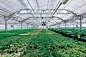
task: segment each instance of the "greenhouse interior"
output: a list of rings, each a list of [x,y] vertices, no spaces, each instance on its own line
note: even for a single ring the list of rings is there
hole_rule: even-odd
[[[86,0],[0,0],[0,57],[86,57]]]

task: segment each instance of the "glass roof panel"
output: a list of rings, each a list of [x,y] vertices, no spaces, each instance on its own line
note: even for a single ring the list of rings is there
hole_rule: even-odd
[[[70,11],[76,13],[77,15],[83,14],[83,13],[86,13],[86,0],[70,0],[66,4],[61,4],[60,8],[59,8],[60,3],[64,0],[0,0],[0,16],[7,17],[11,16],[11,17],[16,17],[15,20],[19,20],[21,21],[30,17],[30,19],[34,19],[35,21],[38,20],[41,23],[41,21],[42,19],[45,19],[43,20],[44,21],[44,20],[51,20],[52,19],[52,22],[56,21],[54,17],[51,16],[55,16],[55,17],[58,17],[64,20],[68,20],[68,19],[71,19],[73,15],[73,14],[62,14],[62,13],[68,13],[68,11]],[[59,11],[59,13],[58,13],[58,9],[63,9],[63,11]],[[55,14],[53,14],[55,10],[56,11]],[[24,11],[21,11],[21,10],[24,10]],[[68,10],[67,12],[66,10]],[[24,15],[23,13],[25,13]],[[10,22],[9,20],[8,22]],[[58,14],[61,13],[61,14]],[[0,19],[1,20],[2,18]],[[59,20],[58,18],[57,19]],[[33,10],[31,11],[31,10]],[[57,10],[56,9],[57,9]],[[66,10],[65,10],[66,9]],[[52,14],[53,14],[53,15]],[[85,16],[85,15],[84,15]],[[49,17],[49,18],[48,18]],[[51,17],[51,18],[50,17]],[[11,18],[12,19],[12,18]],[[1,21],[0,21],[1,22]],[[52,24],[53,24],[53,23]]]

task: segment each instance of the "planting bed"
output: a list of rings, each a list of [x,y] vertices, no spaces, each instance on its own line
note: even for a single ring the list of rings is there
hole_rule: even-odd
[[[61,35],[68,37],[82,41],[86,42],[86,29],[83,29],[80,33],[80,30],[78,29],[48,29],[57,33],[63,34]]]
[[[5,38],[6,39],[1,39],[0,42],[0,57],[6,56],[11,57],[86,57],[86,43],[84,42],[79,41],[71,39],[67,37],[62,36],[62,35],[46,29],[38,29],[40,30],[36,30],[31,32],[24,33],[17,35]]]
[[[32,29],[26,30],[28,29],[25,29],[21,30],[8,30],[8,32],[6,34],[5,31],[0,31],[0,40],[2,39],[6,39],[5,38],[13,36],[24,33],[36,30],[37,29]]]
[[[50,29],[48,30],[52,30],[52,31],[64,34],[67,36],[74,35],[76,37],[78,37],[78,34],[82,36],[80,37],[82,37],[86,38],[86,29],[83,29],[80,33],[80,29]]]

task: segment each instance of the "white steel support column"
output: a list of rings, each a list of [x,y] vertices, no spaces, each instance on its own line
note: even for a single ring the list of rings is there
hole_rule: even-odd
[[[82,30],[82,22],[83,16],[80,16],[80,33]]]
[[[74,28],[74,23],[73,25],[73,30]]]
[[[27,30],[28,28],[28,22],[27,24]]]
[[[66,27],[66,21],[65,23],[65,29]]]
[[[22,29],[22,21],[21,23],[21,31]]]
[[[13,26],[13,31],[14,29],[14,24]]]
[[[66,27],[66,22],[67,24],[66,20],[62,21],[65,23],[65,29]]]
[[[59,26],[60,28],[60,24],[59,22]]]
[[[7,34],[7,20],[8,19],[4,18],[5,22],[5,30]]]
[[[7,34],[7,20],[5,18],[5,30]]]

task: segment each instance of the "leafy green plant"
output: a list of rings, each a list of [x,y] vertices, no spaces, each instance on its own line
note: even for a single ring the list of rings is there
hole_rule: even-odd
[[[81,37],[85,37],[86,39],[85,35],[86,37],[86,30],[84,28],[84,31],[83,29],[81,33],[79,29],[48,29],[58,33],[62,34],[66,36],[67,36],[71,37],[69,36],[73,35],[78,38],[78,33]]]
[[[43,30],[38,29],[40,30],[24,33],[29,35],[17,35],[5,38],[6,39],[0,40],[0,54],[4,55],[6,57],[6,55],[9,55],[10,57],[11,53],[13,57],[76,57],[78,56],[83,57],[81,56],[86,57],[86,43],[79,41],[71,39],[67,37],[62,36],[62,35],[46,29],[41,29]],[[60,32],[59,31],[62,33],[65,29],[63,30],[58,29],[58,31],[56,28],[56,31]],[[67,33],[69,33],[69,29],[68,31],[66,30],[65,32],[67,31]],[[39,34],[34,34],[37,33]],[[16,55],[17,54],[19,55]]]
[[[24,33],[30,32],[35,30],[37,29],[28,29],[30,30],[25,29],[23,30],[8,30],[8,33],[5,33],[5,31],[0,31],[0,40],[5,39],[5,38],[17,35]]]

